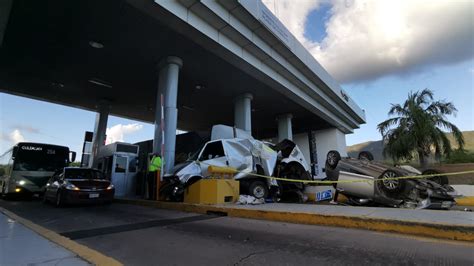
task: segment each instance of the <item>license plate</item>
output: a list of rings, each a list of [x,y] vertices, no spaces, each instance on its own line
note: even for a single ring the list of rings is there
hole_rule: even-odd
[[[453,205],[453,203],[449,201],[443,201],[441,205],[441,208],[451,208]]]
[[[332,199],[332,192],[331,190],[327,190],[325,191],[317,192],[316,195],[316,201],[321,201],[325,200]]]
[[[91,193],[90,195],[89,193],[89,198],[98,198],[99,196],[99,194],[97,193]]]

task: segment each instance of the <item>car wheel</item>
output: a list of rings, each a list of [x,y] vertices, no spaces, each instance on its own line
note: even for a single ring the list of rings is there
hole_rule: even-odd
[[[338,163],[341,159],[340,153],[338,151],[332,150],[327,153],[327,157],[326,161],[329,166],[334,169],[335,168],[337,167]]]
[[[258,199],[263,198],[267,198],[268,194],[269,191],[267,186],[264,182],[260,181],[254,181],[250,183],[249,188],[249,194],[254,197]]]
[[[437,183],[441,185],[445,185],[449,184],[449,182],[448,177],[443,175],[444,176],[439,176],[431,177],[427,178],[427,179]],[[423,171],[422,175],[429,175],[436,174],[440,174],[440,172],[436,170],[432,169],[428,169],[428,170]]]
[[[47,195],[46,197],[46,192],[44,192],[43,195],[42,199],[42,203],[47,204],[48,202]]]
[[[404,180],[399,179],[397,180],[392,180],[392,178],[395,178],[400,176],[396,171],[390,170],[388,170],[384,171],[379,178],[383,180],[379,181],[380,187],[385,193],[392,194],[397,194],[403,190],[404,186]]]
[[[63,193],[60,192],[62,191],[59,191],[56,196],[55,205],[57,207],[63,207],[64,205]]]
[[[373,161],[374,159],[374,158],[373,154],[367,151],[363,151],[359,153],[358,158],[360,160],[364,160]]]

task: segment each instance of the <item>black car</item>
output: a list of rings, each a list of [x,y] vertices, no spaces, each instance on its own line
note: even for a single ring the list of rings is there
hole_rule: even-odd
[[[52,202],[59,207],[69,204],[90,203],[96,202],[99,203],[109,203],[113,201],[115,190],[114,185],[107,179],[103,173],[95,169],[87,168],[82,168],[66,167],[53,175],[46,184],[43,197],[43,202]]]

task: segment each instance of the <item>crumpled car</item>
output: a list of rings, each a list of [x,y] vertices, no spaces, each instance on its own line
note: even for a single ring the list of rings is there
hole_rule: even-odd
[[[437,183],[441,180],[441,183],[446,183],[447,177],[441,178],[435,176],[432,180],[419,178],[411,179],[403,179],[393,180],[392,178],[407,176],[414,176],[422,174],[433,174],[438,173],[434,170],[427,170],[422,173],[418,170],[408,165],[394,166],[390,166],[380,163],[372,161],[373,157],[370,153],[365,151],[360,153],[358,158],[341,158],[339,152],[333,150],[328,152],[325,165],[325,170],[328,180],[344,182],[334,184],[337,193],[341,193],[349,199],[348,203],[352,205],[364,205],[375,204],[394,207],[428,209],[448,209],[455,205],[455,197],[459,195],[450,185]],[[349,182],[362,179],[368,182]],[[374,181],[374,179],[382,179],[378,181]]]
[[[182,201],[184,192],[186,188],[201,179],[210,177],[208,166],[229,167],[239,170],[233,178],[240,181],[240,193],[252,196],[258,199],[265,199],[271,197],[275,200],[279,200],[280,194],[294,192],[303,197],[303,183],[290,183],[280,182],[273,179],[256,176],[251,174],[309,180],[312,179],[308,165],[301,151],[296,144],[289,140],[284,140],[276,145],[257,140],[251,138],[233,138],[212,140],[208,142],[186,162],[175,166],[171,174],[164,176],[164,182],[160,190],[160,195],[164,195],[166,199],[174,201]]]

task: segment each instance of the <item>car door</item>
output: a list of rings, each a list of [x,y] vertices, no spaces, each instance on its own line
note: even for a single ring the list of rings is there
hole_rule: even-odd
[[[202,151],[199,157],[200,164],[201,170],[203,177],[209,177],[208,166],[216,166],[223,167],[228,166],[228,160],[224,151],[223,145],[221,140],[217,140],[219,141],[208,142]]]
[[[64,173],[62,172],[56,174],[52,177],[48,187],[46,193],[48,193],[48,198],[55,198],[58,190],[61,185],[61,181],[64,176]]]

